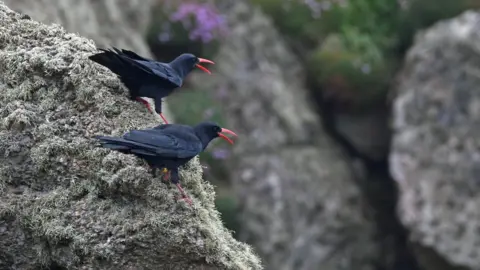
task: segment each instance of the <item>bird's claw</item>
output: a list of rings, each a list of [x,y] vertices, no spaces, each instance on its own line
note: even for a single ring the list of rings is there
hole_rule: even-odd
[[[191,206],[193,203],[191,199],[185,194],[179,196],[178,195],[177,200],[184,200]]]
[[[164,168],[160,171],[163,173],[162,180],[162,181],[167,182],[170,180],[170,175],[171,177],[170,172],[167,168]]]
[[[168,122],[165,117],[164,117],[162,113],[159,113],[160,116],[164,122],[164,124],[168,124]]]
[[[187,195],[183,189],[180,184],[176,184],[176,185],[178,189],[181,194],[180,198],[178,199],[180,200],[184,200],[190,205],[192,205],[192,202],[188,195]]]

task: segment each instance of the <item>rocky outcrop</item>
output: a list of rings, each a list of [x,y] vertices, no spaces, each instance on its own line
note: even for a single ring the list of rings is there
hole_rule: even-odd
[[[414,45],[409,51],[400,77],[395,100],[393,114],[394,134],[390,159],[390,169],[400,189],[399,215],[403,223],[411,232],[411,239],[424,247],[432,249],[452,264],[467,267],[471,269],[480,269],[480,189],[480,48],[480,13],[469,11],[456,18],[440,22],[417,36]]]
[[[92,136],[99,134],[120,135],[129,129],[149,127],[159,124],[141,105],[127,99],[124,88],[114,74],[86,58],[97,50],[94,42],[66,31],[58,25],[47,26],[12,11],[0,2],[0,231],[0,269],[116,269],[261,269],[260,262],[247,245],[237,242],[223,226],[213,203],[214,196],[213,187],[202,180],[202,171],[197,158],[181,170],[182,182],[194,201],[193,208],[176,201],[177,192],[174,186],[161,184],[159,179],[153,179],[146,165],[137,158],[96,147]]]
[[[231,126],[238,130],[242,138],[235,149],[236,160],[230,164],[231,177],[242,206],[241,212],[242,230],[238,236],[253,244],[264,260],[268,269],[282,270],[293,269],[299,270],[320,269],[326,270],[353,269],[359,270],[374,269],[372,262],[378,260],[379,250],[373,239],[374,226],[367,214],[347,158],[322,129],[318,117],[311,108],[303,82],[302,68],[265,15],[242,1],[230,1],[223,8],[229,19],[230,27],[228,38],[222,43],[220,51],[216,58],[216,74],[211,80],[195,79],[195,85],[208,91],[218,90],[224,92],[222,102],[226,108],[226,116]]]
[[[80,34],[88,38],[93,39],[98,47],[116,47],[130,49],[146,57],[151,57],[151,53],[145,41],[144,34],[150,21],[150,13],[152,8],[156,2],[155,0],[107,0],[103,1],[89,0],[40,0],[36,1],[24,0],[4,0],[5,4],[14,10],[24,14],[24,16],[33,18],[35,20],[48,24],[54,23],[62,25],[67,31]],[[173,116],[169,113],[168,104],[164,103],[162,109],[167,118],[173,122]],[[160,117],[156,115],[158,121],[162,121]],[[152,102],[151,107],[155,106]]]
[[[15,11],[20,12],[29,16],[36,20],[47,24],[56,23],[61,25],[68,31],[81,34],[81,35],[94,40],[98,47],[103,47],[114,46],[133,49],[141,55],[149,55],[148,47],[145,42],[144,33],[150,18],[150,12],[155,0],[106,0],[102,1],[92,0],[4,0],[5,4]]]

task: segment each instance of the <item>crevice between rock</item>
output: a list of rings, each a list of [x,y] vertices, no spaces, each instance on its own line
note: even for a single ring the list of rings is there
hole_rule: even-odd
[[[310,92],[316,106],[316,110],[322,120],[322,124],[326,134],[342,148],[355,163],[359,163],[361,168],[356,170],[359,187],[374,213],[378,236],[379,241],[385,256],[380,256],[385,259],[380,264],[377,270],[420,270],[419,266],[408,244],[408,231],[400,222],[396,213],[398,194],[398,190],[390,174],[388,166],[388,151],[380,157],[373,157],[360,150],[344,135],[337,128],[337,121],[335,118],[337,112],[336,101],[326,97],[312,84],[312,78],[307,78],[307,88]],[[388,116],[390,115],[390,105],[380,109]],[[392,134],[389,132],[386,139],[389,145]],[[385,117],[385,121],[388,121],[389,117]],[[383,125],[387,125],[387,123],[379,123]]]

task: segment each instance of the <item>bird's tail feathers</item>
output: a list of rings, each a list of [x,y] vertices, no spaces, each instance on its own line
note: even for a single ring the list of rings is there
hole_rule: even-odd
[[[140,63],[137,62],[126,54],[113,46],[112,50],[105,49],[101,49],[101,52],[93,55],[89,56],[89,59],[97,63],[106,67],[119,76],[123,78],[135,77],[139,75],[152,74],[152,71]]]
[[[124,139],[119,137],[101,136],[95,136],[94,138],[98,139],[100,141],[101,147],[106,148],[124,153],[129,153],[145,155],[154,155],[154,153],[147,151],[149,150],[144,149],[144,145],[140,143],[135,142],[127,140]]]
[[[116,74],[129,90],[130,98],[133,99],[138,96],[139,84],[143,80],[139,80],[139,78],[144,78],[153,72],[147,68],[129,57],[116,48],[111,48],[114,50],[102,49],[101,48],[101,52],[90,56],[89,55],[89,59],[107,68],[111,71]]]
[[[95,136],[94,138],[98,140],[99,140],[102,145],[112,144],[121,145],[129,145],[130,143],[129,141],[124,139],[120,137],[101,136],[100,136]]]
[[[150,61],[150,60],[143,57],[139,55],[134,52],[129,50],[123,49],[121,51],[115,48],[114,49],[118,52],[116,53],[122,54],[132,59],[143,61]]]
[[[89,56],[89,59],[107,68],[117,75],[121,77],[122,77],[127,74],[128,70],[128,66],[122,58],[118,55],[112,51],[110,50],[101,49],[102,52]]]

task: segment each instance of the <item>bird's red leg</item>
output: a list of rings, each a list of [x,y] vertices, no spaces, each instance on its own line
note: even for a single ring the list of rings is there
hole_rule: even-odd
[[[150,113],[154,113],[153,112],[149,103],[147,103],[149,102],[139,97],[137,97],[136,100],[142,103],[146,106]]]
[[[163,177],[162,178],[163,181],[169,181],[171,176],[170,173],[170,171],[168,169],[164,168],[163,167],[162,173],[164,173]]]
[[[165,117],[164,117],[162,113],[159,113],[160,117],[161,117],[165,124],[168,124],[168,122]]]
[[[181,194],[181,199],[185,199],[189,205],[192,205],[192,201],[191,200],[185,192],[181,186],[180,183],[177,183],[176,186],[180,192]]]
[[[186,193],[181,186],[180,183],[175,183],[176,187],[177,187],[181,194],[181,199],[185,199],[189,205],[192,205],[192,202],[188,195]],[[166,168],[162,168],[164,169],[161,171],[165,173],[162,179],[165,181],[171,180],[171,171]]]
[[[150,104],[145,100],[139,97],[137,97],[136,100],[144,104],[147,108],[149,112],[153,114],[153,110],[151,108]],[[165,124],[168,124],[168,122],[165,117],[164,117],[162,113],[159,113],[160,117],[161,117]]]

